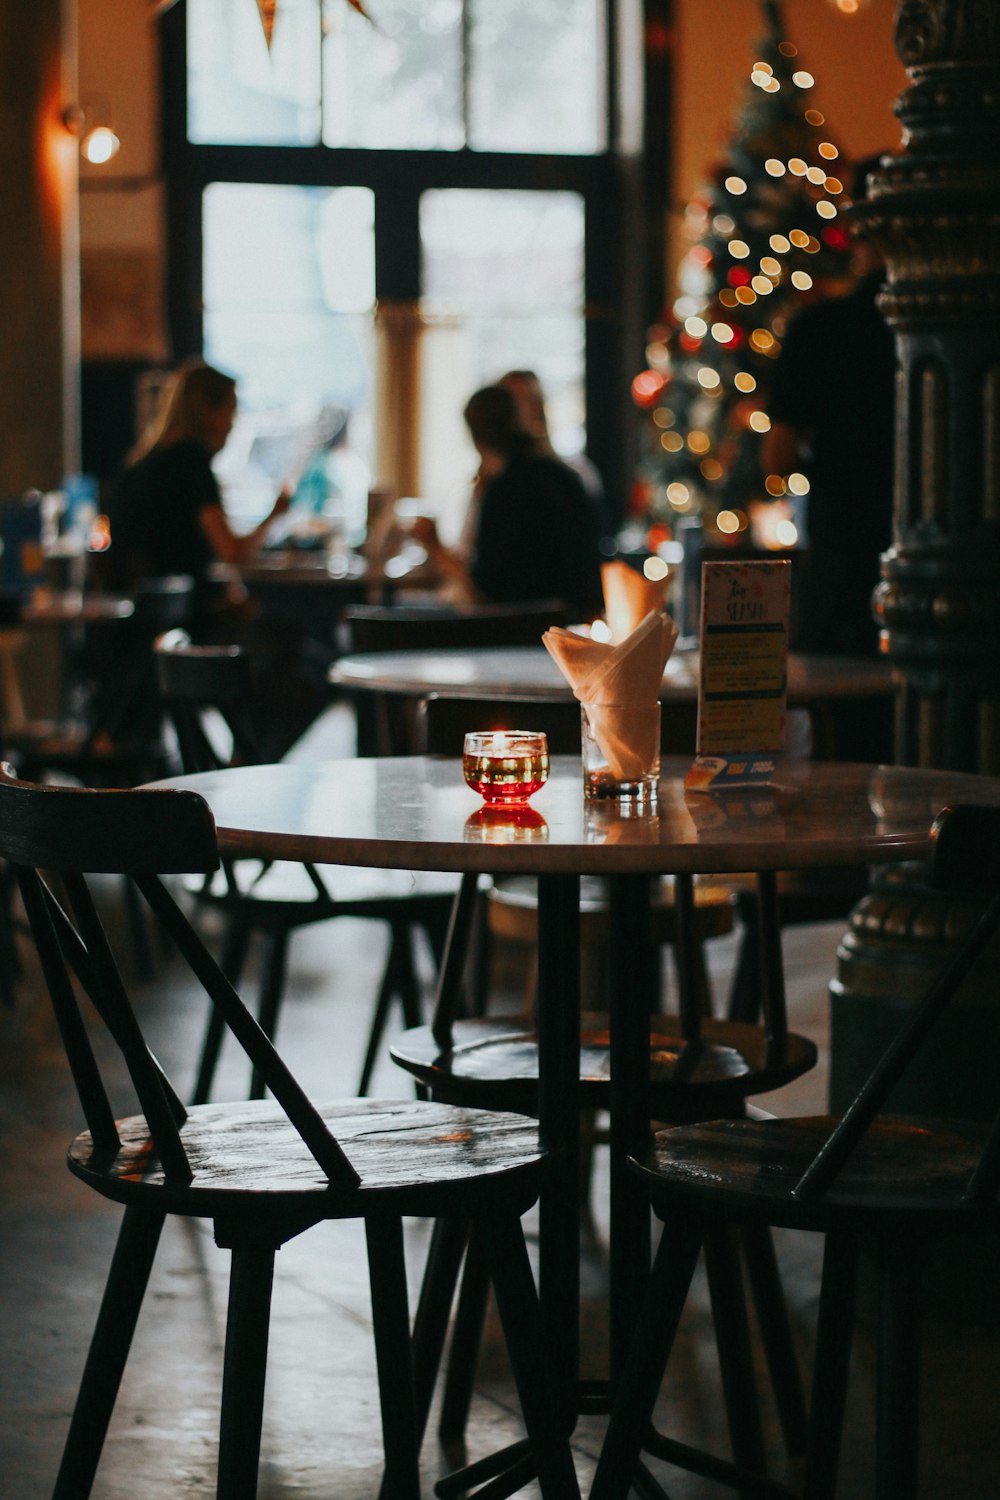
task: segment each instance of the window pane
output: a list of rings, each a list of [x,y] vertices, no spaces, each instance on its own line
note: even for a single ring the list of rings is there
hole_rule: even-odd
[[[336,472],[352,529],[362,525],[370,465],[374,284],[374,206],[371,191],[358,188],[325,189],[220,183],[211,185],[204,194],[204,357],[238,377],[240,415],[218,466],[230,509],[248,519],[266,512],[279,483],[302,468],[306,455],[332,442],[326,473]]]
[[[266,45],[258,8],[252,0],[187,0],[188,56],[188,138],[196,143],[315,145],[320,137],[320,0],[281,0],[276,16],[270,53]]]
[[[429,326],[424,341],[425,404],[422,435],[422,490],[441,510],[445,530],[456,531],[477,463],[461,418],[469,394],[513,368],[532,368],[542,380],[553,446],[566,455],[583,451],[584,318],[583,314],[584,214],[582,198],[572,193],[442,190],[423,194],[420,215],[423,268],[423,310]]]
[[[590,154],[603,149],[606,143],[602,0],[550,0],[546,5],[534,0],[471,0],[470,110],[469,145],[480,150]]]
[[[370,6],[376,25],[364,19],[344,0],[324,0],[323,76],[324,98],[323,143],[331,147],[457,149],[464,144],[462,117],[462,0],[373,0]]]

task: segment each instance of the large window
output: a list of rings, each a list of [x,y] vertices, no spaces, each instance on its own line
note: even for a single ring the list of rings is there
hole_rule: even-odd
[[[362,522],[370,469],[374,349],[374,208],[372,192],[362,188],[319,189],[280,185],[212,183],[203,196],[205,358],[238,376],[240,408],[234,431],[218,464],[231,510],[251,518],[267,511],[282,480],[308,473],[318,453],[336,454],[338,473],[354,478],[347,492],[334,496],[355,532]]]
[[[171,314],[177,355],[200,351],[239,379],[241,420],[222,465],[230,502],[250,519],[307,445],[332,441],[350,454],[353,475],[434,500],[447,526],[457,521],[475,463],[460,416],[470,392],[512,368],[534,368],[546,389],[552,440],[566,455],[588,448],[616,502],[625,499],[627,386],[650,308],[633,291],[644,270],[634,205],[639,178],[609,134],[624,68],[609,28],[612,15],[635,44],[637,0],[365,0],[371,23],[344,0],[280,0],[269,50],[255,0],[188,0],[163,13],[165,139],[171,248]]]
[[[266,46],[255,0],[187,0],[189,139],[197,143],[283,144],[394,149],[593,153],[606,146],[602,0],[397,0],[369,0],[370,22],[343,0],[280,0],[269,50]]]

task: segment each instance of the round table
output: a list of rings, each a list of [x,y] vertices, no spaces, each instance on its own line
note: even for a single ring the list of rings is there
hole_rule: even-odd
[[[331,680],[337,685],[359,690],[413,696],[437,693],[459,696],[572,697],[571,689],[544,645],[533,646],[354,653],[340,657],[331,669]],[[893,672],[887,663],[877,659],[792,654],[788,658],[788,703],[795,708],[835,700],[887,696],[893,689]],[[665,702],[692,702],[697,699],[700,657],[696,651],[675,651],[667,662],[660,695]]]
[[[179,778],[159,785],[196,791],[206,799],[216,819],[220,851],[225,855],[472,873],[523,872],[539,877],[539,1107],[541,1140],[556,1151],[556,1167],[546,1180],[540,1225],[540,1291],[553,1379],[576,1410],[579,1208],[575,1152],[578,1140],[579,992],[579,876],[608,876],[611,911],[610,1017],[615,1061],[611,1077],[611,1280],[612,1370],[620,1363],[649,1263],[648,1207],[641,1187],[624,1166],[647,1134],[649,967],[643,964],[644,912],[652,875],[780,870],[918,859],[928,854],[931,822],[942,807],[959,802],[1000,803],[1000,779],[955,773],[825,762],[799,762],[782,766],[774,787],[709,796],[684,792],[685,758],[664,761],[657,804],[643,811],[584,799],[579,759],[556,757],[549,781],[524,810],[489,816],[463,782],[458,761],[433,756],[239,768]]]

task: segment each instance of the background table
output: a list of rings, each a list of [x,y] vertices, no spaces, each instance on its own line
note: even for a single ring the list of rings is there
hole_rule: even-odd
[[[221,853],[238,856],[432,870],[535,874],[539,879],[539,1005],[540,1133],[562,1168],[551,1173],[543,1198],[540,1234],[540,1289],[551,1361],[550,1378],[576,1400],[579,1214],[577,1171],[579,1026],[579,875],[609,876],[614,952],[610,1001],[612,1039],[612,1368],[620,1361],[649,1259],[649,1215],[642,1189],[625,1170],[626,1157],[647,1136],[648,1018],[652,998],[643,986],[643,892],[653,875],[765,871],[920,859],[929,851],[931,820],[944,805],[960,801],[1000,803],[1000,780],[954,773],[801,761],[783,767],[775,787],[714,797],[687,795],[682,784],[688,760],[665,761],[657,805],[638,816],[614,803],[584,802],[579,760],[556,757],[550,780],[531,802],[530,816],[491,820],[462,780],[459,762],[447,758],[409,757],[243,768],[174,779],[161,785],[195,790],[205,797],[215,816]]]
[[[440,693],[458,696],[572,697],[568,684],[546,649],[540,646],[357,653],[343,655],[332,668],[331,679],[338,685],[362,690],[413,696]],[[792,654],[788,662],[788,703],[794,707],[836,700],[887,696],[894,686],[891,667],[877,659]],[[696,651],[675,651],[667,663],[660,694],[662,702],[693,702],[697,699],[700,657]]]

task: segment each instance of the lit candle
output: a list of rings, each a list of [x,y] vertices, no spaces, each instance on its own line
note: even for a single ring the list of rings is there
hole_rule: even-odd
[[[470,733],[465,736],[463,759],[463,774],[468,785],[488,802],[524,802],[543,786],[549,774],[549,755],[545,733],[522,730],[506,730]]]

